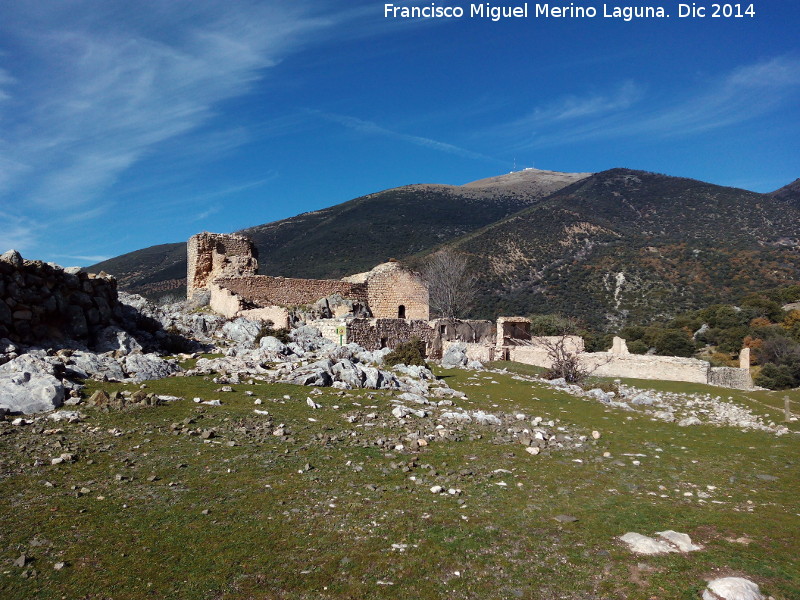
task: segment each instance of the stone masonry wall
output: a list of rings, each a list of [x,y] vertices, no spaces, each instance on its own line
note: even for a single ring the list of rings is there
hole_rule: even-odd
[[[215,285],[229,290],[243,299],[256,305],[265,306],[275,305],[282,306],[299,306],[311,304],[321,299],[337,293],[344,297],[365,302],[366,298],[365,285],[333,280],[322,280],[300,279],[264,276],[250,276],[246,277],[220,278],[214,281]]]
[[[207,291],[209,284],[217,278],[255,275],[258,269],[257,252],[251,240],[245,236],[237,234],[219,234],[204,232],[192,236],[187,243],[187,299],[196,300]]]
[[[376,350],[386,347],[393,348],[401,343],[409,341],[412,337],[416,337],[425,342],[428,347],[434,342],[435,331],[426,320],[398,319],[353,319],[348,322],[347,333],[347,342],[354,342],[369,350]]]
[[[748,365],[748,368],[720,367],[712,367],[709,371],[709,375],[708,384],[724,387],[743,390],[750,390],[755,389]]]
[[[429,296],[427,287],[418,276],[395,263],[386,263],[373,269],[366,282],[368,294],[368,303],[374,318],[399,318],[423,320],[429,320]]]
[[[8,251],[0,257],[0,338],[5,337],[16,343],[33,344],[42,341],[65,339],[88,341],[94,333],[111,324],[113,320],[113,311],[118,302],[116,279],[104,274],[96,275],[82,272],[77,268],[63,269],[55,264],[38,261],[23,260],[17,251]]]

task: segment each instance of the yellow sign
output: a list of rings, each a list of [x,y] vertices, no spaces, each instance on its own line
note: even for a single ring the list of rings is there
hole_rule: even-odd
[[[339,326],[336,331],[337,333],[337,335],[345,335],[346,333],[346,327],[344,326]]]

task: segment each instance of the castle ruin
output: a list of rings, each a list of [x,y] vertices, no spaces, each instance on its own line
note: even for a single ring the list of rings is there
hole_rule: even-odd
[[[707,362],[691,358],[630,354],[624,339],[616,338],[608,352],[584,352],[584,340],[580,337],[553,338],[531,336],[529,319],[522,317],[500,317],[495,321],[429,320],[429,296],[427,286],[420,276],[395,261],[380,264],[370,271],[336,280],[301,279],[258,275],[257,252],[251,240],[243,235],[204,233],[190,237],[188,244],[187,299],[197,305],[208,305],[215,311],[229,318],[240,317],[271,322],[275,328],[288,328],[300,320],[319,329],[324,337],[341,344],[353,342],[369,350],[394,347],[415,337],[426,343],[427,356],[439,359],[451,344],[464,343],[468,359],[484,362],[506,360],[547,368],[552,365],[548,347],[560,339],[571,353],[578,354],[583,365],[597,376],[665,380],[703,383],[739,389],[752,389],[748,351],[742,352],[740,368],[713,367]]]

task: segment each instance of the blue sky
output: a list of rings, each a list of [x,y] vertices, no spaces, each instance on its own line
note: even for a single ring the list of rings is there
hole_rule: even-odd
[[[753,19],[562,19],[386,19],[383,2],[354,0],[257,2],[73,1],[0,1],[0,251],[17,247],[25,257],[81,266],[150,245],[184,240],[200,230],[226,232],[295,215],[391,187],[419,182],[458,184],[528,166],[565,171],[597,171],[618,166],[642,169],[768,192],[800,177],[800,4],[781,0],[760,0]],[[678,3],[664,3],[675,16]],[[467,2],[437,2],[468,8]]]

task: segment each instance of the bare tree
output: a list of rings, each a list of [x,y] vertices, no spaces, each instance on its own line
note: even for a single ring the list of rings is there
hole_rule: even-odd
[[[592,372],[582,363],[579,350],[575,349],[568,334],[560,335],[541,339],[541,343],[546,350],[551,363],[546,375],[547,379],[555,379],[562,378],[569,383],[582,383]]]
[[[429,305],[434,314],[440,317],[452,320],[469,308],[475,297],[475,287],[476,275],[469,269],[467,256],[445,247],[429,257],[422,270],[422,276],[428,285],[429,293]]]
[[[548,379],[562,378],[569,383],[581,384],[598,368],[611,360],[611,355],[604,359],[595,358],[590,365],[581,355],[585,353],[582,348],[576,345],[573,341],[575,334],[580,328],[577,320],[570,317],[560,319],[560,333],[554,336],[539,338],[539,342],[545,349],[551,364],[546,375]]]

